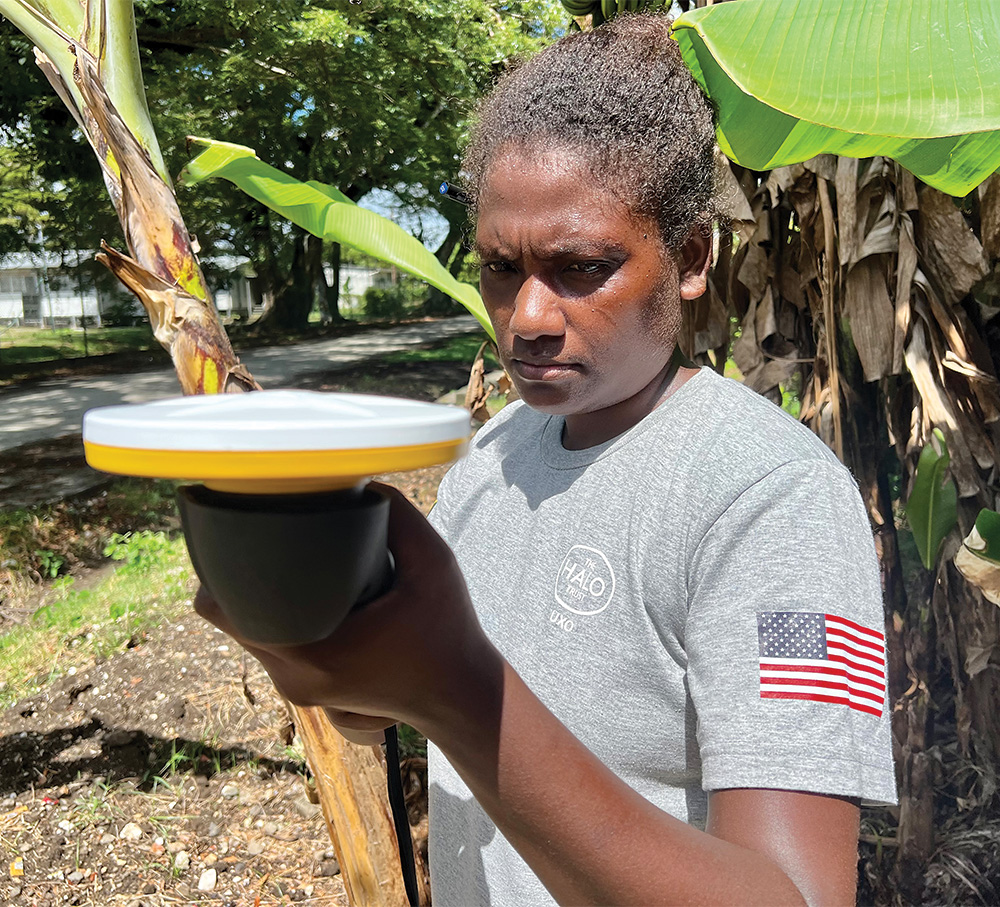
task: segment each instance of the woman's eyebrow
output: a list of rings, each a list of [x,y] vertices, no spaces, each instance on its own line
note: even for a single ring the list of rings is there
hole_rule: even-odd
[[[609,238],[603,238],[594,240],[586,239],[575,239],[565,240],[555,243],[551,247],[540,252],[544,256],[558,257],[565,255],[624,255],[626,251],[625,247],[619,241]]]
[[[573,239],[559,240],[541,247],[532,248],[533,254],[544,260],[549,260],[569,256],[607,256],[624,257],[628,254],[626,247],[616,240],[608,238],[599,240],[581,239]],[[502,245],[485,244],[475,243],[473,250],[479,258],[501,258],[508,259],[517,257],[518,253]]]
[[[506,257],[504,253],[505,251],[498,246],[492,244],[488,245],[484,243],[475,242],[472,247],[472,253],[481,259],[501,257]]]

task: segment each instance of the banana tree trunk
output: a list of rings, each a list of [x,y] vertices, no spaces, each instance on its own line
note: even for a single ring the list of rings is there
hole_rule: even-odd
[[[386,795],[386,766],[380,748],[352,744],[336,731],[322,709],[291,707],[297,729],[302,739],[320,798],[320,803],[341,869],[349,900],[352,905],[404,905],[408,903],[404,885],[397,841]],[[419,856],[415,855],[421,906],[431,904],[425,873],[419,863]]]
[[[404,907],[407,903],[398,854],[398,845],[386,793],[386,770],[383,758],[376,748],[352,745],[335,730],[322,709],[293,707],[294,722],[304,745],[310,770],[315,778],[328,831],[342,870],[342,876],[350,903],[359,907]],[[155,272],[164,270],[165,258],[157,254],[128,257],[105,245],[99,258],[139,299],[149,315],[155,335],[171,356],[184,394],[239,392],[259,389],[259,385],[235,355],[209,296],[175,203],[170,211],[165,205],[157,210],[169,218],[170,232],[184,252],[175,260],[202,291],[198,296]],[[129,219],[130,209],[125,208],[125,220]],[[424,875],[418,866],[418,879]]]

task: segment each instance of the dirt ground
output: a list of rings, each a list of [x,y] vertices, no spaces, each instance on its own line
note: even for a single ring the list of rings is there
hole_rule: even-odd
[[[278,904],[345,905],[346,897],[318,806],[312,802],[299,751],[289,744],[287,715],[263,671],[241,649],[192,613],[130,641],[127,648],[101,663],[82,664],[71,674],[0,715],[0,902],[53,907],[64,904],[151,907],[172,904],[274,905]],[[73,437],[4,453],[0,460],[0,507],[58,496],[65,486],[84,509],[106,480],[84,465],[80,440]],[[321,390],[373,391],[433,400],[466,382],[467,364],[432,363],[405,367],[373,366],[303,377],[300,386]],[[403,762],[418,848],[425,846],[424,761],[413,754]],[[416,473],[386,476],[426,511],[433,501],[444,466]]]

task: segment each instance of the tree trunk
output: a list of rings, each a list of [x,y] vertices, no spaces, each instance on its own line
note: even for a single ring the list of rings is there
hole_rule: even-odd
[[[944,544],[945,554],[941,559],[946,567],[940,576],[938,593],[934,600],[934,616],[937,624],[943,659],[949,668],[954,689],[957,735],[962,754],[978,765],[996,766],[1000,759],[1000,708],[1000,671],[996,669],[995,653],[1000,651],[997,606],[988,601],[960,575],[952,560],[956,541],[956,533]],[[964,538],[971,529],[979,509],[978,502],[962,501],[960,506],[958,535]],[[992,793],[988,782],[979,782],[970,793],[973,799],[990,800]]]
[[[313,302],[313,294],[309,271],[306,240],[302,233],[295,236],[293,260],[289,275],[277,290],[271,320],[273,326],[283,330],[296,331],[306,330]]]
[[[343,322],[347,320],[339,308],[340,294],[340,277],[342,250],[341,243],[330,243],[329,263],[332,271],[332,281],[327,283],[323,274],[323,282],[326,310],[332,322]]]
[[[899,762],[900,794],[897,859],[894,871],[896,884],[908,903],[919,904],[923,901],[926,868],[934,849],[934,808],[933,761],[928,751],[933,739],[934,717],[931,692],[936,664],[936,638],[932,604],[936,583],[936,574],[926,571],[918,588],[910,598],[910,606],[904,619],[903,646],[909,671],[909,688],[896,703],[895,729],[902,741]]]
[[[465,258],[465,251],[462,245],[464,230],[463,221],[449,221],[449,231],[441,245],[435,254],[441,264],[448,269],[453,276],[457,276]],[[452,314],[461,310],[460,305],[436,287],[430,287],[424,307],[425,313],[429,315],[443,315]]]

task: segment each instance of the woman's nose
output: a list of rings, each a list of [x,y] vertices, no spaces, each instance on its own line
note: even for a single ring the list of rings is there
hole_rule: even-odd
[[[544,336],[561,336],[565,330],[565,321],[560,297],[543,280],[529,274],[519,288],[515,301],[514,310],[508,326],[512,333],[526,340],[532,340]]]

